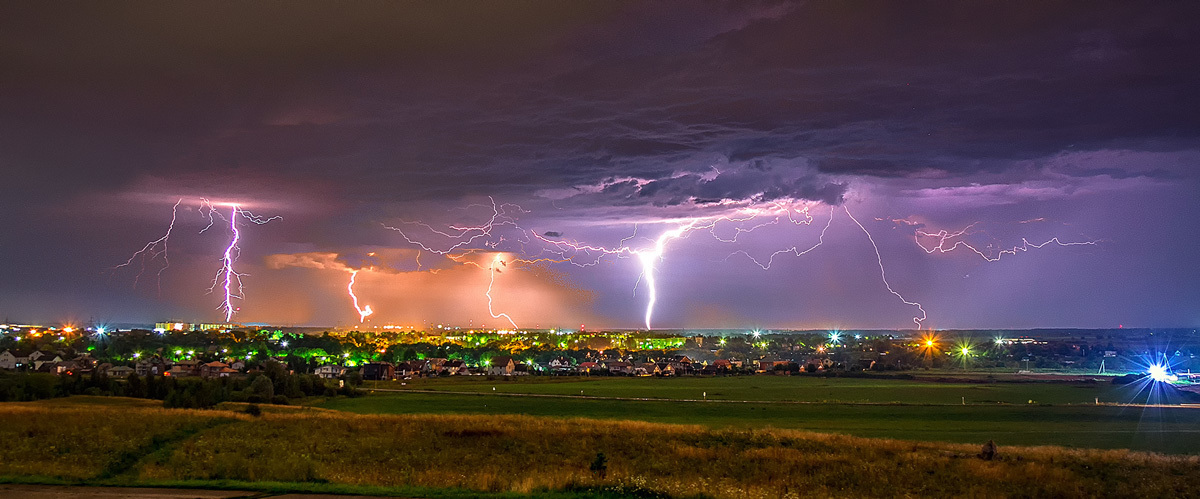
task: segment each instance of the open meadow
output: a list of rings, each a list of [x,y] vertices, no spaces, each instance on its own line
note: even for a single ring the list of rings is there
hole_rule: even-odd
[[[426,378],[387,382],[367,382],[364,388],[410,389],[452,392],[506,393],[633,398],[870,403],[943,404],[1026,404],[1031,401],[1041,404],[1076,404],[1144,402],[1145,396],[1139,398],[1136,390],[1106,382],[989,382],[985,380],[974,382],[942,382],[906,377],[888,377],[868,378],[809,376],[651,377],[572,376],[568,377],[534,376],[496,377],[492,379],[478,376]]]
[[[567,418],[579,417],[703,425],[712,428],[783,428],[909,440],[972,443],[990,440],[1013,445],[1055,445],[1084,448],[1134,449],[1183,454],[1200,454],[1200,408],[1122,406],[1114,403],[1137,400],[1137,388],[1106,383],[947,383],[907,380],[758,376],[714,378],[514,378],[514,382],[481,378],[408,380],[403,383],[383,383],[368,397],[330,400],[320,407],[366,414],[449,414],[528,415]],[[395,389],[420,390],[413,392],[386,391]]]
[[[0,458],[0,481],[289,490],[436,497],[502,496],[522,493],[545,497],[699,497],[734,498],[824,496],[881,497],[910,496],[1018,496],[1095,497],[1194,496],[1200,493],[1200,458],[1124,451],[1002,446],[996,461],[976,458],[980,446],[863,438],[775,428],[763,429],[512,415],[364,415],[302,407],[265,411],[259,418],[229,410],[161,409],[133,399],[74,397],[66,400],[0,404],[0,435],[11,447]]]

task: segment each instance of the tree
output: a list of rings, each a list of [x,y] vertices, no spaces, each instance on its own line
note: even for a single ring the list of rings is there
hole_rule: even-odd
[[[126,378],[127,382],[125,390],[125,396],[139,398],[145,398],[147,393],[145,385],[140,377],[135,373],[130,373],[128,377]]]
[[[250,386],[249,390],[251,394],[259,396],[264,400],[270,400],[274,395],[274,387],[270,378],[264,375],[260,375],[254,379]]]

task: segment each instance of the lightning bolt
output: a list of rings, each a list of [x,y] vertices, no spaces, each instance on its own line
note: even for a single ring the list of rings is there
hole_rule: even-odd
[[[888,281],[886,272],[879,249],[871,234],[850,212],[846,206],[843,206],[844,211],[849,217],[867,236],[872,246],[877,257],[877,262],[881,272],[881,278],[887,290],[901,300],[905,305],[914,306],[919,310],[920,316],[914,316],[913,320],[919,330],[922,326],[922,322],[927,319],[927,314],[922,305],[918,302],[910,301],[898,292],[893,289]]]
[[[500,254],[496,254],[488,268],[490,278],[488,287],[485,295],[487,298],[489,314],[495,319],[504,318],[511,324],[514,329],[519,329],[514,320],[507,313],[500,313],[498,314],[493,311],[493,298],[491,294],[495,279],[495,275],[500,271],[494,267],[498,263],[503,264]]]
[[[580,267],[595,266],[606,257],[635,258],[641,270],[634,284],[635,291],[644,283],[646,290],[646,304],[643,318],[646,329],[652,329],[655,308],[660,296],[657,267],[663,261],[670,243],[699,231],[707,231],[717,242],[736,243],[742,235],[770,226],[786,225],[813,226],[814,218],[810,209],[816,202],[780,201],[739,207],[718,216],[652,220],[633,223],[633,234],[620,240],[616,246],[605,246],[560,239],[550,239],[534,231],[522,229],[506,208],[490,197],[492,214],[487,222],[479,225],[451,225],[448,230],[440,230],[422,222],[401,222],[407,226],[419,227],[449,241],[442,245],[427,244],[398,227],[383,225],[401,234],[405,241],[427,251],[446,256],[457,262],[484,267],[461,257],[486,249],[497,250],[499,246],[513,241],[493,232],[499,226],[509,226],[524,234],[516,239],[522,249],[509,261],[526,263],[543,262],[565,263]],[[937,233],[917,232],[916,241],[927,254],[949,252],[959,248],[966,248],[988,261],[998,261],[1001,257],[1053,245],[1063,246],[1092,245],[1097,241],[1064,242],[1057,237],[1035,244],[1023,238],[1021,245],[999,250],[993,256],[958,238],[972,230],[969,226],[958,232],[941,231]],[[804,256],[825,244],[826,237],[839,208],[830,204],[828,217],[822,225],[817,242],[807,246],[795,245],[774,251],[765,259],[757,259],[742,249],[730,253],[724,261],[741,254],[762,270],[770,270],[780,255]],[[866,236],[873,249],[884,288],[903,303],[917,310],[912,320],[919,330],[929,315],[921,303],[909,299],[891,285],[879,246],[870,231],[843,205],[841,210]],[[494,312],[492,295],[498,263],[503,263],[498,254],[486,268],[490,275],[486,295],[490,316],[504,319],[517,326],[510,316]],[[648,246],[637,248],[632,242],[648,223],[674,225],[651,240]],[[522,258],[528,244],[537,243],[541,248],[529,259]],[[937,238],[937,245],[930,247],[921,243],[922,238]],[[554,258],[535,258],[547,253]]]
[[[163,266],[157,271],[157,287],[161,293],[161,275],[170,265],[167,252],[167,243],[177,220],[177,209],[184,199],[180,198],[173,206],[171,221],[165,234],[160,238],[150,241],[141,249],[133,253],[127,261],[111,268],[113,270],[129,266],[140,257],[140,267],[133,284],[135,288],[144,272],[148,261],[152,261],[159,257],[163,259]]]
[[[956,240],[947,248],[947,243],[955,239],[968,235],[977,222],[955,232],[944,230],[933,233],[917,230],[914,236],[914,240],[927,254],[940,253],[948,253],[959,248],[964,248],[976,254],[988,262],[997,262],[1005,255],[1014,255],[1034,249],[1039,249],[1052,244],[1063,247],[1086,245],[1096,245],[1099,241],[1094,240],[1088,241],[1062,242],[1059,237],[1054,237],[1039,244],[1030,242],[1025,238],[1021,238],[1021,244],[1008,248],[997,250],[991,256],[964,240]],[[921,237],[928,238],[936,238],[938,245],[926,247],[921,241]],[[1035,219],[1018,222],[1023,224],[1042,221],[1045,219]]]
[[[691,222],[661,234],[656,240],[652,249],[648,250],[633,251],[642,265],[641,279],[645,280],[648,290],[648,295],[645,316],[645,323],[647,331],[651,329],[651,320],[658,295],[656,283],[655,268],[655,263],[662,260],[667,243],[672,240],[680,238],[695,227],[695,223]]]
[[[227,219],[231,235],[230,241],[223,253],[221,266],[216,273],[208,293],[214,292],[219,286],[223,291],[223,300],[217,308],[225,314],[225,321],[230,321],[234,313],[238,310],[233,304],[233,299],[244,299],[243,288],[241,278],[247,274],[237,272],[233,266],[240,254],[239,242],[242,236],[237,224],[238,217],[259,225],[265,224],[271,221],[283,218],[278,216],[266,218],[261,217],[241,208],[239,204],[230,203],[230,215]],[[214,225],[215,218],[224,218],[210,201],[202,198],[202,211],[206,209],[210,223],[199,232],[205,232]]]
[[[764,270],[769,270],[772,266],[776,257],[782,254],[791,253],[798,257],[802,256],[814,250],[824,244],[824,239],[827,232],[832,224],[836,211],[835,207],[831,206],[829,211],[830,215],[819,236],[818,242],[801,251],[798,246],[793,246],[789,248],[773,252],[767,260],[765,264],[751,256],[744,250],[738,250],[726,257],[726,261],[734,255],[740,254],[751,260],[755,264]],[[811,216],[808,221],[811,223]]]
[[[359,270],[350,270],[351,277],[347,288],[355,309],[360,316],[360,323],[364,322],[366,317],[374,313],[370,305],[360,308],[359,305],[359,301],[354,291],[354,286],[356,277]]]

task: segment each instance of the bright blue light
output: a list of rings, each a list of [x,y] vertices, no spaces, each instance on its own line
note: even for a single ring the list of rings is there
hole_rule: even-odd
[[[1153,364],[1148,367],[1148,374],[1152,380],[1159,382],[1173,382],[1178,380],[1177,375],[1170,374],[1168,366],[1161,364]]]

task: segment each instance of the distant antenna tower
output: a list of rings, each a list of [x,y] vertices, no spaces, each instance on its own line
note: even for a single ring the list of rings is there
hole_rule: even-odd
[[[1098,374],[1105,374],[1104,360],[1102,359],[1101,365],[1100,365]]]

